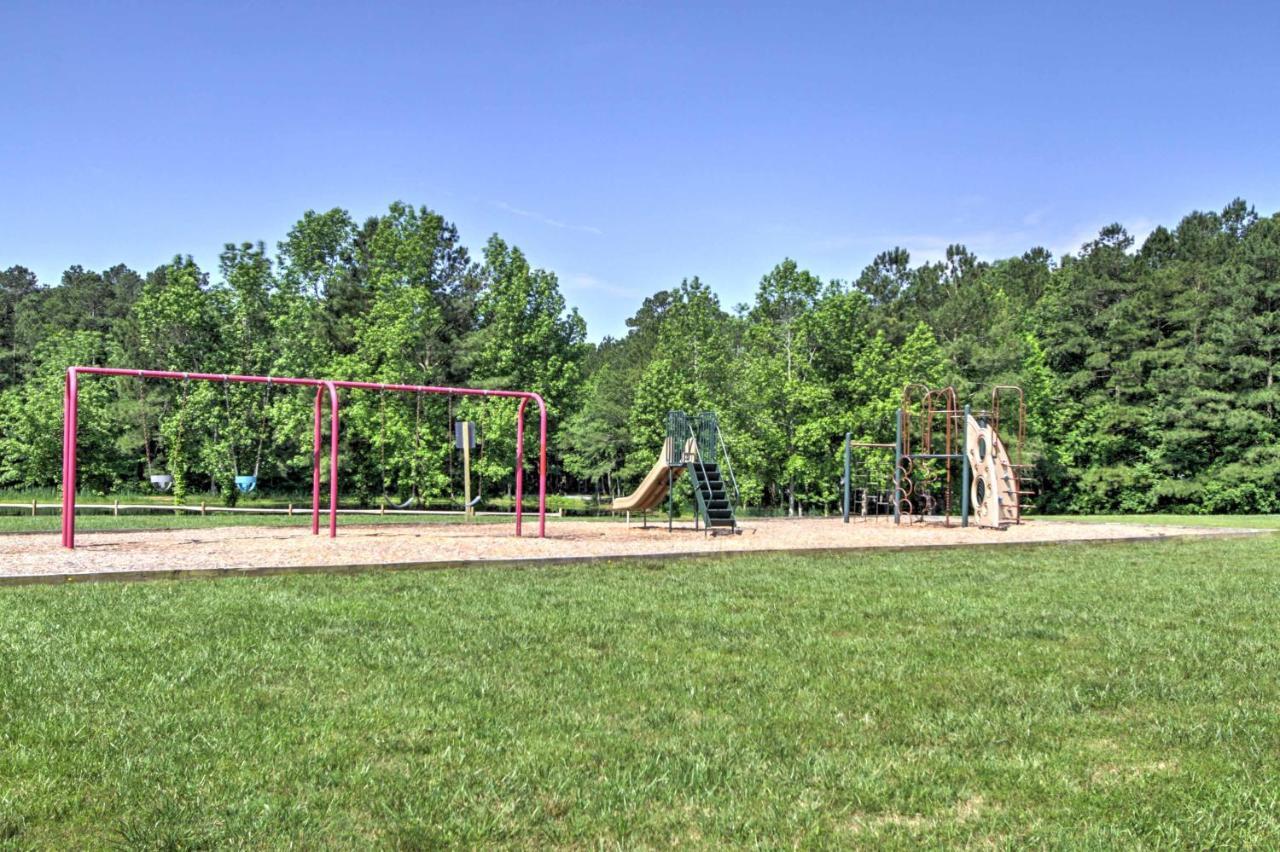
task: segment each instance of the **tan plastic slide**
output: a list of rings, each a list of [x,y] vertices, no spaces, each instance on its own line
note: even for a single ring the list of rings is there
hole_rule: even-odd
[[[610,506],[611,511],[646,512],[659,507],[668,494],[668,471],[673,479],[680,474],[683,469],[682,465],[669,463],[673,441],[668,437],[656,462],[635,491],[629,495],[614,499]]]

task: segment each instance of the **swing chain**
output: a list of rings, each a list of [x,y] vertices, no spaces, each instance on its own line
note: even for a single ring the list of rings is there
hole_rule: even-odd
[[[239,477],[238,461],[235,449],[235,434],[231,427],[233,417],[229,391],[229,379],[228,375],[222,375],[222,384],[224,395],[224,404],[227,420],[227,427],[230,432],[228,436],[228,452],[231,462],[233,477]],[[215,423],[215,441],[217,435]]]
[[[417,498],[419,493],[418,470],[421,424],[422,392],[418,391],[416,395],[414,445],[413,457],[411,461],[411,496]]]
[[[387,502],[387,474],[385,453],[386,431],[385,388],[379,390],[380,431],[378,441],[380,460],[381,486],[381,494],[380,501],[384,509]]]

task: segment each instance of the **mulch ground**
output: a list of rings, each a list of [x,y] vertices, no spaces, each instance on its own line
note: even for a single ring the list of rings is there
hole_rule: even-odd
[[[887,521],[843,523],[837,518],[748,520],[741,535],[711,537],[686,527],[669,533],[664,526],[645,528],[620,522],[549,521],[546,538],[536,538],[536,521],[526,524],[524,537],[516,538],[512,526],[500,524],[437,524],[340,527],[337,539],[311,536],[308,527],[217,527],[195,530],[78,533],[74,552],[61,548],[59,535],[0,535],[0,577],[146,571],[213,570],[393,564],[444,563],[629,556],[783,550],[889,548],[917,546],[1014,544],[1240,534],[1248,530],[1159,525],[1070,523],[1033,520],[1002,531],[923,524],[895,526]]]

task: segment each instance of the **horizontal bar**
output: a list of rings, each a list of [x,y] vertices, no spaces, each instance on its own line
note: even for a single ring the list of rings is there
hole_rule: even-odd
[[[531,399],[541,403],[540,397],[532,392],[440,386],[429,386],[389,383],[381,383],[333,380],[332,384],[340,388],[386,391],[413,392],[470,396],[490,396]]]
[[[77,366],[70,369],[79,374],[131,377],[143,379],[178,379],[185,380],[248,383],[263,383],[308,386],[316,387],[325,384],[323,380],[289,377],[255,376],[235,374],[218,374],[191,372],[161,371],[83,366]]]
[[[958,453],[954,454],[912,453],[905,457],[916,459],[962,459],[963,455]]]
[[[384,511],[377,509],[339,509],[339,514],[366,515],[453,515],[464,516],[468,513],[464,510],[406,510],[388,509]],[[471,512],[472,516],[514,516],[515,511],[491,511],[487,510]],[[563,517],[563,510],[559,510],[559,516]]]

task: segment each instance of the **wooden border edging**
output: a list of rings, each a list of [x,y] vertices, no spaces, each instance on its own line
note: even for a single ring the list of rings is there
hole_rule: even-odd
[[[152,570],[136,570],[18,575],[0,575],[0,588],[30,585],[58,585],[87,583],[206,579],[229,577],[264,577],[294,574],[332,574],[339,575],[379,572],[450,570],[473,567],[519,569],[630,562],[705,561],[743,557],[780,555],[799,556],[868,555],[878,553],[903,553],[952,549],[1037,549],[1054,546],[1127,544],[1237,537],[1256,537],[1277,534],[1274,530],[1222,528],[1212,533],[1178,533],[1108,538],[1087,538],[978,544],[963,542],[904,545],[676,552],[555,557],[483,559],[381,563],[365,563]]]

